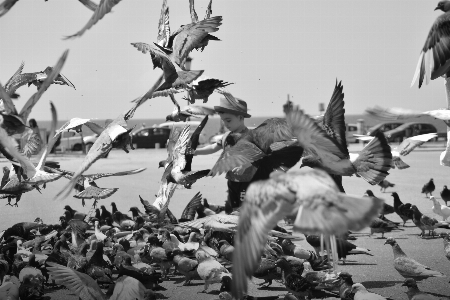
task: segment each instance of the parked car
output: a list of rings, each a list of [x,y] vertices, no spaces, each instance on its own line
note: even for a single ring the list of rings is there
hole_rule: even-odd
[[[63,151],[67,150],[74,151],[81,151],[82,149],[81,134],[73,131],[64,131],[61,135],[56,144],[54,149],[58,151]],[[94,135],[83,136],[83,140],[85,144],[87,153],[89,151],[90,147],[94,144],[98,137],[95,133]]]
[[[355,143],[358,141],[354,135],[358,133],[358,129],[356,124],[346,124],[346,139],[347,143]]]
[[[436,127],[431,124],[427,123],[409,122],[410,123],[405,123],[390,131],[384,132],[384,134],[389,142],[402,142],[406,138],[418,135],[430,133],[437,133]]]
[[[367,131],[366,135],[373,136],[379,131],[384,132],[392,130],[404,124],[400,122],[383,122],[385,123],[380,123],[374,126],[370,127]]]
[[[171,129],[166,127],[161,128],[157,127],[148,127],[137,130],[132,134],[132,141],[134,148],[155,148],[155,144],[159,144],[159,147],[163,148],[166,147],[166,143],[170,135]]]

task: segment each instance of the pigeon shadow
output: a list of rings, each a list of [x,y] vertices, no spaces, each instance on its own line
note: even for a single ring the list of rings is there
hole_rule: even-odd
[[[164,295],[160,293],[154,293],[156,297],[155,299],[169,299],[169,297]]]
[[[383,288],[392,287],[396,285],[396,284],[403,283],[403,281],[366,281],[361,283],[368,289],[375,288]]]
[[[259,287],[256,289],[261,290],[276,291],[286,291],[286,288],[284,287],[276,287],[268,286],[270,287],[263,286],[265,287]],[[258,299],[260,299],[259,296]]]
[[[356,261],[352,261],[346,260],[345,265],[344,263],[340,263],[339,265],[343,265],[343,266],[347,265],[351,266],[362,265],[378,265],[374,263],[365,263]]]
[[[427,291],[427,294],[429,294],[439,298],[447,299],[449,298],[447,298],[448,296],[449,295],[437,294],[439,293],[434,293]]]

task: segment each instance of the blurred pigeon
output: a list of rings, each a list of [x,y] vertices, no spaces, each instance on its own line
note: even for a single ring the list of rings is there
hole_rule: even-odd
[[[395,184],[390,182],[386,180],[382,180],[378,185],[382,188],[380,190],[383,192],[385,192],[387,188],[392,187],[396,186],[395,185]]]

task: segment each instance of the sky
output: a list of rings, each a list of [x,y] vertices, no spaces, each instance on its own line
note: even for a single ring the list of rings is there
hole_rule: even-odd
[[[246,101],[253,116],[280,116],[288,93],[293,102],[312,115],[319,114],[319,103],[328,103],[337,78],[343,82],[347,114],[361,114],[368,107],[379,105],[385,107],[402,107],[424,111],[446,107],[444,80],[439,78],[420,88],[410,86],[422,46],[434,19],[443,12],[433,11],[438,1],[408,0],[350,0],[346,1],[336,0],[252,0],[213,0],[211,16],[223,16],[223,23],[214,35],[220,38],[219,42],[211,41],[203,52],[192,51],[192,70],[205,70],[204,76],[235,83],[227,88],[234,95]],[[130,101],[146,92],[161,74],[163,70],[153,68],[149,54],[143,54],[129,44],[135,42],[156,43],[157,29],[162,0],[123,0],[108,14],[81,37],[71,40],[62,40],[64,36],[74,34],[86,24],[93,13],[76,0],[20,0],[7,14],[0,18],[0,82],[4,85],[24,60],[24,73],[42,71],[48,66],[54,66],[66,48],[70,50],[62,72],[75,86],[76,90],[65,86],[51,85],[29,116],[38,120],[50,120],[49,100],[53,101],[58,111],[58,119],[65,120],[73,117],[106,119],[115,117],[132,106]],[[174,110],[170,98],[156,98],[150,100],[137,110],[134,118],[162,118]],[[190,22],[189,0],[168,0],[171,31]],[[24,86],[17,91],[22,97],[15,103],[19,109],[36,90],[34,86]],[[203,18],[209,0],[195,0],[198,17]],[[218,105],[221,96],[215,92],[209,99],[207,106]],[[181,99],[183,93],[176,98],[185,104]]]

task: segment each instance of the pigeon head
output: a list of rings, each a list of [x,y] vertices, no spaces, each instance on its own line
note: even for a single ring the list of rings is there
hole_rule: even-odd
[[[221,284],[220,292],[227,292],[231,291],[231,282],[232,280],[230,276],[226,275],[222,277],[221,281],[222,285]]]
[[[450,235],[448,233],[442,232],[439,234],[440,237],[448,241],[450,241]]]
[[[166,117],[166,121],[174,121],[173,117],[171,115],[167,115]]]
[[[397,244],[397,243],[393,237],[388,237],[384,244],[386,245],[387,244],[392,245],[392,246],[396,244]]]
[[[408,278],[407,280],[406,278],[402,285],[403,286],[417,288],[417,286],[416,281],[412,278]]]
[[[289,262],[285,259],[283,258],[279,258],[281,259],[278,259],[275,263],[276,266],[281,268],[283,270],[287,269],[285,268],[290,268]]]
[[[197,251],[195,255],[197,260],[198,260],[199,264],[200,263],[208,259],[209,257],[210,259],[210,255],[203,251]]]
[[[370,190],[366,190],[366,195],[370,197],[374,197],[374,195],[372,191]]]
[[[345,281],[350,280],[348,279],[352,279],[352,275],[347,272],[341,272],[338,277],[344,280]]]
[[[444,189],[448,189],[446,184],[445,186],[444,184]]]
[[[366,291],[366,288],[360,283],[356,283],[352,285],[352,292],[356,292],[355,293],[359,291]]]
[[[158,168],[165,168],[166,162],[166,160],[161,160],[163,161],[159,161],[158,166]]]
[[[440,11],[446,12],[450,11],[450,1],[446,0],[439,2],[434,10],[442,10]]]
[[[65,208],[63,209],[70,211],[72,211],[72,208],[68,205],[67,205],[63,207]]]

